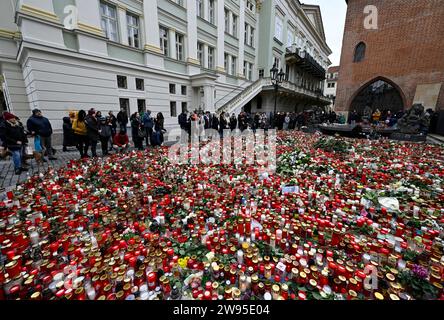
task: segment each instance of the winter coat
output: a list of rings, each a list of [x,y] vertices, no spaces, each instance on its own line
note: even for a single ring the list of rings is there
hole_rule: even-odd
[[[124,112],[120,111],[117,115],[117,120],[119,124],[124,125],[126,126],[128,123],[128,115]]]
[[[98,141],[99,139],[99,124],[97,118],[93,116],[88,115],[85,119],[86,126],[87,130],[87,134],[88,138],[92,141]]]
[[[112,135],[112,126],[109,124],[103,124],[105,125],[100,125],[100,134],[99,132],[100,137],[107,138],[111,137]]]
[[[18,122],[14,124],[6,120],[5,124],[4,131],[6,147],[11,150],[19,150],[28,142],[24,129]],[[17,143],[21,141],[21,144]]]
[[[28,119],[27,124],[27,128],[29,132],[35,132],[35,135],[38,135],[42,137],[49,137],[51,136],[53,132],[52,127],[48,119],[42,116],[40,117],[33,115]]]
[[[145,113],[143,117],[143,123],[144,127],[149,129],[153,129],[154,125],[154,120],[149,113]]]
[[[80,121],[77,119],[75,119],[72,126],[74,133],[75,134],[85,136],[87,135],[87,129],[85,121]]]
[[[113,144],[118,146],[121,147],[125,145],[128,145],[129,141],[129,139],[127,135],[126,134],[122,135],[120,134],[118,134],[114,136],[113,140]]]
[[[66,146],[72,146],[76,145],[75,141],[74,132],[72,127],[71,120],[69,117],[64,117],[63,120],[63,145]]]

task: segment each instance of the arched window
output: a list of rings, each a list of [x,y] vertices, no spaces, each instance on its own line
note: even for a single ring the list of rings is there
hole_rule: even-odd
[[[356,46],[355,51],[354,58],[354,62],[360,62],[364,60],[366,52],[366,47],[365,43],[361,42]]]

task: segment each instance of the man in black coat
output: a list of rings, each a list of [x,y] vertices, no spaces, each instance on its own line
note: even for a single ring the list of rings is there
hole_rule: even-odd
[[[50,122],[47,118],[43,116],[41,110],[35,108],[32,112],[32,116],[28,119],[27,124],[27,128],[30,133],[34,136],[40,136],[42,146],[45,150],[50,160],[58,160],[54,156],[54,151],[52,147],[52,138],[53,130]]]
[[[126,132],[127,125],[129,121],[127,112],[126,111],[124,108],[121,108],[120,112],[117,115],[117,121],[119,124],[121,132],[122,131]]]

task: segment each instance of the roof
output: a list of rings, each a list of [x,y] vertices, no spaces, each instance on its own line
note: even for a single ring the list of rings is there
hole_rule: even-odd
[[[312,5],[301,3],[301,7],[310,20],[313,24],[321,37],[323,40],[327,40],[326,39],[324,27],[321,10],[319,5]]]
[[[334,73],[339,72],[340,67],[338,66],[332,66],[328,68],[328,73]]]

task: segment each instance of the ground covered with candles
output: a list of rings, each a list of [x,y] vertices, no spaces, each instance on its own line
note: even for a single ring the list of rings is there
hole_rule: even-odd
[[[444,261],[443,255],[444,197],[444,148],[440,146],[382,141],[355,140],[291,132],[278,134],[276,174],[262,175],[254,165],[170,165],[167,148],[112,156],[104,160],[71,161],[63,168],[31,179],[9,194],[0,205],[0,299],[33,299],[150,300],[159,299],[310,300],[375,299],[380,300],[443,299]]]

